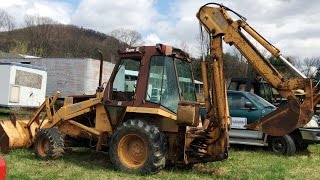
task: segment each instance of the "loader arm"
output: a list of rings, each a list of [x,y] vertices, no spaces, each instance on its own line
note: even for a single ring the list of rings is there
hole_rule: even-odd
[[[96,105],[100,103],[101,103],[101,98],[94,98],[85,101],[61,107],[57,112],[52,115],[52,118],[42,125],[41,128],[51,128],[62,121],[68,120],[86,113],[93,111],[95,106]]]
[[[244,21],[244,18],[234,21],[228,13],[230,11],[235,12],[221,5],[218,7],[212,7],[207,4],[201,7],[197,15],[201,25],[203,26],[210,35],[211,46],[210,53],[211,58],[218,59],[223,57],[215,52],[222,51],[222,45],[218,45],[215,43],[216,39],[223,39],[228,45],[234,45],[260,75],[274,87],[279,93],[283,97],[288,99],[288,104],[285,106],[278,109],[272,113],[266,116],[256,123],[248,125],[247,127],[252,129],[261,130],[265,133],[275,136],[281,136],[289,133],[295,129],[300,127],[309,122],[313,113],[314,100],[319,101],[318,94],[314,95],[311,79],[307,78],[292,65],[281,56],[280,51],[268,42]],[[282,60],[292,69],[298,73],[300,77],[287,79],[282,76],[277,70],[257,49],[241,31],[245,31],[250,35],[273,55]],[[306,93],[306,96],[303,103],[300,103],[293,90],[297,89],[304,89]],[[214,114],[212,109],[207,109],[215,106],[210,104],[205,106],[210,115]],[[210,103],[208,94],[205,93],[206,104]],[[215,84],[217,80],[216,78],[212,78],[213,84]],[[205,86],[209,82],[204,82],[204,88],[207,89]],[[206,74],[205,70],[202,75]],[[220,89],[221,91],[225,91],[224,89]],[[217,93],[222,94],[223,92]]]
[[[45,106],[42,105],[37,111],[42,111],[42,109],[46,108],[46,115],[48,118],[48,120],[44,122],[40,122],[40,128],[51,128],[64,121],[68,121],[68,122],[75,126],[80,127],[84,130],[89,132],[94,135],[99,136],[103,131],[112,133],[112,130],[109,119],[107,119],[106,112],[102,104],[103,92],[97,92],[96,97],[83,101],[77,103],[73,103],[72,97],[66,98],[64,106],[60,108],[57,112],[51,113],[51,110],[57,97],[60,94],[56,93],[49,105],[48,97],[44,103]],[[74,118],[87,113],[96,110],[96,121],[95,128],[86,127],[72,120]],[[37,115],[37,112],[34,117],[30,120],[26,127],[28,128],[34,121]]]

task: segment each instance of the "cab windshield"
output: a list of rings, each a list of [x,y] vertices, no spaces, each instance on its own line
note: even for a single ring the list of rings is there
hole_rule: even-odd
[[[170,110],[176,113],[177,111],[178,103],[180,100],[187,101],[195,101],[195,89],[192,77],[191,68],[190,63],[177,59],[174,60],[172,57],[164,56],[153,56],[151,59],[147,90],[146,95],[146,100],[151,102],[160,104]],[[176,74],[175,67],[177,67],[177,72]],[[176,77],[178,73],[178,78]]]

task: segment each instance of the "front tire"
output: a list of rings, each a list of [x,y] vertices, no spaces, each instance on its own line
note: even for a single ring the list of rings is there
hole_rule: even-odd
[[[37,133],[35,137],[34,144],[34,148],[36,156],[43,159],[56,159],[63,156],[64,152],[64,138],[62,133],[56,128],[47,128],[43,129],[40,129]]]
[[[291,156],[289,155],[294,155],[296,151],[296,147],[293,139],[288,135],[284,135],[286,136],[276,137],[272,137],[269,146],[270,144],[270,147],[273,152],[281,154]]]
[[[109,153],[111,161],[116,168],[127,172],[132,173],[146,174],[155,173],[164,168],[166,160],[167,150],[167,143],[166,139],[164,135],[158,127],[143,120],[132,119],[123,123],[123,125],[117,129],[112,138],[110,142],[110,148]]]

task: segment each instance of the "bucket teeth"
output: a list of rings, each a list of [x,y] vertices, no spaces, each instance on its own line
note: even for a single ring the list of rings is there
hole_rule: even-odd
[[[16,116],[14,114],[10,114],[9,118],[13,125],[16,126]]]

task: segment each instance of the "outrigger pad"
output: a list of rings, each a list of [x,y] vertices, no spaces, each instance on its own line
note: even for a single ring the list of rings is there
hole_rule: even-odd
[[[260,130],[265,133],[272,136],[283,136],[302,126],[307,123],[311,119],[312,113],[309,112],[313,110],[311,110],[303,108],[302,107],[300,103],[297,99],[290,99],[287,104],[282,106],[254,123],[250,124],[249,124],[245,127],[249,129]],[[307,121],[305,120],[308,119]]]

